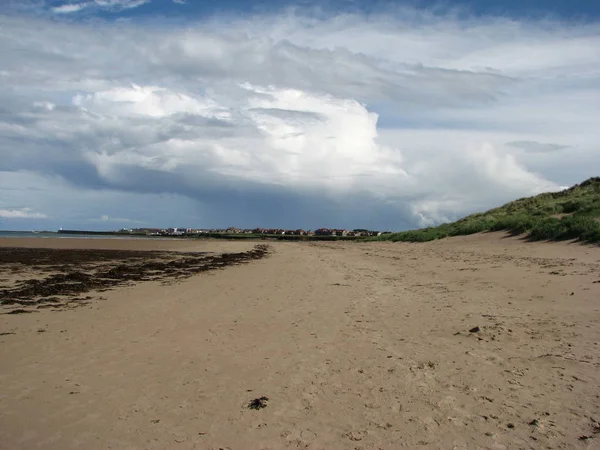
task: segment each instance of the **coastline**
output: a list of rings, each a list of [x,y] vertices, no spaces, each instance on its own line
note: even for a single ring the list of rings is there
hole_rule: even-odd
[[[49,232],[17,231],[0,231],[0,240],[7,239],[177,239],[177,236],[158,236],[125,234],[113,232],[98,232],[92,233],[88,232],[70,233]]]

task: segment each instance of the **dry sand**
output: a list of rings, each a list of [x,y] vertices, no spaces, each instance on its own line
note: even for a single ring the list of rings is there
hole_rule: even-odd
[[[268,258],[197,275],[168,286],[152,280],[100,293],[106,300],[93,300],[81,308],[16,315],[0,314],[0,334],[0,348],[0,447],[4,449],[258,449],[533,448],[600,448],[600,249],[573,244],[533,244],[491,233],[424,244],[286,243],[272,242]],[[234,252],[248,251],[254,242],[127,241],[73,240],[44,240],[45,246],[114,246],[141,249]],[[262,410],[247,409],[248,401],[263,396],[270,398]],[[5,238],[0,245],[15,245],[16,240]],[[39,245],[39,239],[18,244]]]

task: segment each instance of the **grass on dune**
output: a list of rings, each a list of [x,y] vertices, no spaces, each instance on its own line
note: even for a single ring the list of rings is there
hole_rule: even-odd
[[[520,199],[483,213],[476,213],[452,223],[416,230],[386,234],[373,239],[378,240],[413,242],[424,242],[452,236],[467,235],[487,231],[508,231],[518,235],[524,234],[533,240],[563,240],[576,239],[586,242],[600,242],[600,177],[595,177],[561,192],[545,193],[532,197]]]

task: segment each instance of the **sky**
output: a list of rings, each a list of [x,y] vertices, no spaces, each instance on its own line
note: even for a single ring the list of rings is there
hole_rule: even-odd
[[[0,0],[0,230],[54,230],[58,227],[97,230],[143,227],[197,227],[366,228],[380,230],[400,230],[439,224],[522,197],[563,189],[600,173],[600,2],[579,0],[378,1],[344,0],[317,1],[167,0]]]

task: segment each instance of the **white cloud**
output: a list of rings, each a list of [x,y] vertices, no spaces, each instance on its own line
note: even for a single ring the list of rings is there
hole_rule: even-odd
[[[49,217],[45,214],[33,211],[29,208],[21,208],[19,209],[0,209],[0,218],[7,219],[43,219]]]
[[[152,0],[86,0],[82,1],[75,1],[65,2],[64,4],[51,8],[51,11],[56,14],[72,14],[87,9],[96,9],[116,12],[139,7],[150,2]]]
[[[116,24],[96,23],[92,34],[87,24],[0,16],[0,50],[5,58],[0,81],[12,89],[0,93],[0,171],[34,171],[86,189],[147,195],[169,192],[184,196],[205,207],[231,208],[231,216],[242,222],[266,195],[286,196],[300,203],[318,198],[355,211],[349,220],[365,220],[356,201],[370,202],[375,220],[398,221],[401,216],[410,224],[430,224],[521,197],[583,180],[600,161],[597,149],[600,93],[599,25],[441,17],[406,9],[404,13],[384,16],[341,15],[322,19],[293,13],[228,21],[218,17],[192,26]],[[94,8],[113,9],[138,6],[144,2],[94,1]],[[103,212],[112,222],[124,216],[137,220],[136,215],[104,208]],[[232,197],[252,206],[242,211]],[[318,213],[327,218],[335,213],[324,208]],[[100,217],[99,211],[85,217]]]
[[[151,0],[94,0],[95,4],[99,7],[117,10],[120,10],[136,8],[143,5],[151,2]]]
[[[67,14],[77,12],[89,6],[90,3],[86,2],[82,3],[74,4],[67,4],[61,5],[57,7],[52,8],[52,11],[57,14]]]
[[[179,4],[185,4],[187,3],[186,0],[171,0],[174,2],[172,3]]]
[[[193,98],[188,95],[167,89],[153,86],[140,86],[135,85],[116,88],[105,91],[101,91],[85,95],[78,94],[73,97],[73,104],[85,110],[98,110],[105,114],[119,116],[149,116],[155,118],[160,118],[179,113],[207,117],[214,117],[218,119],[227,119],[229,115],[226,108],[221,108],[212,100],[205,98]]]

